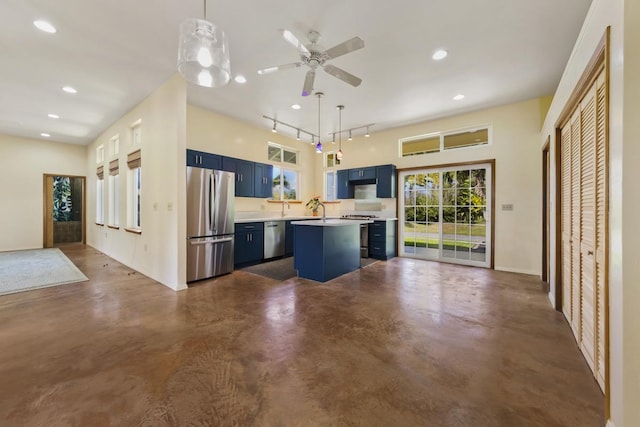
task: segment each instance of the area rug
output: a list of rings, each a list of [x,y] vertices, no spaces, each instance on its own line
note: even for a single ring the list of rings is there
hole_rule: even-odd
[[[5,252],[0,252],[0,295],[8,294],[42,288],[89,280],[58,248],[40,249]]]
[[[297,276],[297,272],[293,267],[293,256],[281,259],[267,262],[243,268],[242,270],[248,272],[273,279],[277,280],[284,281]]]
[[[284,281],[297,276],[297,272],[293,267],[293,256],[281,259],[267,262],[243,268],[242,270],[248,272],[273,279],[277,280]],[[361,261],[361,268],[368,267],[379,260],[368,258],[363,258]]]

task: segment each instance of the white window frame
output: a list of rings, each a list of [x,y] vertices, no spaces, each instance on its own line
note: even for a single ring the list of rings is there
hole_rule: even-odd
[[[337,201],[337,170],[329,170],[325,171],[324,182],[324,192],[326,201]],[[333,177],[333,185],[331,186],[329,182],[329,177],[331,174]]]
[[[398,216],[399,220],[398,246],[399,256],[413,258],[474,266],[478,267],[491,268],[492,256],[493,234],[492,230],[494,226],[492,210],[494,207],[491,201],[494,187],[492,169],[496,165],[480,161],[474,164],[453,166],[447,167],[436,166],[430,167],[426,166],[418,171],[414,169],[400,172],[398,179],[400,183],[401,192],[398,196],[399,204]],[[484,244],[486,249],[484,261],[447,257],[443,256],[444,245],[440,243],[437,253],[424,250],[421,254],[406,252],[404,243],[406,235],[405,232],[405,189],[403,188],[404,176],[409,175],[423,173],[427,174],[432,173],[439,173],[441,177],[444,172],[465,169],[474,169],[478,169],[482,168],[487,170],[485,179],[486,185],[486,208],[485,239]],[[438,189],[439,197],[438,211],[439,225],[439,243],[444,241],[443,220],[443,186]]]
[[[120,220],[119,215],[120,217],[120,204],[119,173],[114,175],[109,174],[109,226],[115,227],[119,227]]]
[[[102,145],[97,146],[96,149],[96,164],[100,164],[104,162],[105,157],[104,156],[104,145],[100,144]]]
[[[448,151],[452,150],[469,149],[480,147],[484,147],[492,145],[492,126],[488,124],[482,124],[480,125],[452,130],[435,132],[398,139],[398,154],[399,158],[417,156],[434,153]],[[480,130],[487,129],[487,142],[473,145],[468,145],[457,147],[452,147],[446,148],[444,145],[444,141],[445,137],[462,133],[479,131]],[[422,153],[410,154],[403,156],[403,144],[423,139],[429,139],[435,137],[439,137],[440,141],[439,149]]]
[[[119,154],[120,140],[119,134],[116,134],[111,138],[109,142],[109,146],[110,156],[113,157],[117,156]]]
[[[96,223],[104,226],[104,186],[105,182],[104,178],[97,178],[96,183]]]
[[[134,230],[141,230],[141,200],[142,196],[141,179],[142,174],[141,171],[141,167],[130,169],[128,169],[128,223],[127,228]]]
[[[133,146],[140,146],[141,144],[142,137],[141,130],[141,119],[138,119],[130,125],[130,145]]]
[[[280,186],[280,193],[277,198],[273,196],[272,192],[272,200],[276,200],[299,201],[300,199],[300,173],[298,170],[291,168],[285,167],[283,166],[288,165],[288,163],[281,163],[274,166],[274,175],[277,169],[280,171],[280,178],[282,183],[284,176],[285,171],[294,173],[296,176],[296,184],[295,188],[296,198],[294,199],[284,199],[284,186]],[[272,191],[273,193],[273,186]]]
[[[293,165],[297,167],[300,155],[300,151],[291,148],[286,146],[275,143],[269,141],[267,151],[267,160],[275,164],[288,165],[288,169]],[[274,160],[269,157],[269,148],[276,148],[280,150],[279,160]],[[295,154],[296,161],[295,163],[291,162],[284,161],[284,152],[286,151]]]

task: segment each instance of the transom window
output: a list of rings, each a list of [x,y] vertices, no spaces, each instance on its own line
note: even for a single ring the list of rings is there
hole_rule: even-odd
[[[404,138],[399,140],[399,148],[401,157],[413,156],[451,149],[455,149],[480,145],[486,145],[490,143],[491,132],[488,126],[469,129],[434,133]]]
[[[273,162],[284,163],[295,165],[298,163],[298,152],[294,150],[282,146],[274,143],[268,142],[268,159]]]

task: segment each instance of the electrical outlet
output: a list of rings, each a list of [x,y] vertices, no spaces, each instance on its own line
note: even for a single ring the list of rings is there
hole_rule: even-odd
[[[503,211],[513,211],[514,209],[514,208],[513,204],[502,204],[501,206]]]
[[[145,242],[144,247],[144,251],[147,252],[147,245]]]
[[[153,210],[156,211],[158,210],[158,204],[159,203],[155,202],[153,204]]]
[[[167,210],[169,211],[173,211],[173,206],[174,206],[172,202],[168,202],[167,205]]]

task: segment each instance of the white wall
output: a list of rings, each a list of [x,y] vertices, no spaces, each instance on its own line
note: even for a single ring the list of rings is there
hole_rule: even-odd
[[[113,160],[107,149],[109,140],[118,133],[120,137],[119,167],[120,173],[120,229],[116,230],[94,224],[96,203],[94,190],[88,193],[87,208],[89,220],[87,243],[124,264],[176,290],[186,289],[186,248],[185,244],[186,222],[184,191],[178,191],[185,188],[186,160],[185,148],[186,132],[186,82],[176,74],[138,105],[103,132],[88,148],[85,164],[89,172],[88,189],[95,189],[96,147],[103,144],[105,148],[105,207],[107,207],[109,189],[107,177],[109,161]],[[141,236],[125,231],[127,214],[127,154],[141,147],[142,159],[142,179]],[[140,147],[132,146],[128,127],[137,120],[141,120],[142,143]],[[109,219],[105,215],[105,224]]]
[[[0,212],[0,251],[43,248],[43,174],[52,174],[86,176],[87,172],[86,163],[86,147],[82,146],[0,135],[0,175],[3,183],[0,187],[0,197],[2,208]]]
[[[379,132],[373,129],[370,137],[359,136],[350,141],[341,141],[344,156],[340,169],[393,163],[400,169],[481,160],[495,159],[496,184],[495,241],[495,269],[541,275],[541,155],[539,146],[541,115],[541,110],[546,111],[546,100],[542,98],[513,104]],[[490,125],[493,133],[492,144],[409,157],[399,157],[398,139],[440,131],[445,131],[471,127],[484,124]],[[317,183],[322,184],[322,169],[321,160],[316,160],[318,172]],[[501,211],[499,206],[504,203],[513,204],[514,211]]]
[[[640,75],[640,9],[637,0],[594,0],[555,95],[544,125],[540,141],[544,141],[548,134],[551,138],[551,153],[555,148],[555,123],[592,56],[607,26],[611,26],[610,48],[609,149],[609,200],[610,204],[609,221],[610,252],[609,257],[609,329],[610,337],[609,354],[610,376],[610,423],[617,427],[635,426],[640,418],[640,337],[640,291],[638,285],[640,274],[640,264],[637,260],[637,243],[640,237],[640,226],[637,218],[640,207],[637,185],[640,180],[640,144],[637,139],[640,134],[640,101],[637,95],[640,91],[638,76]],[[556,287],[561,285],[552,280],[550,296],[553,302]],[[555,238],[551,237],[551,254],[555,251]],[[552,186],[557,189],[557,177],[552,175]],[[556,230],[557,225],[552,214],[552,230]],[[552,257],[551,268],[555,272],[556,264]]]
[[[300,152],[298,166],[285,166],[299,171],[299,198],[304,201],[308,200],[315,192],[316,185],[315,162],[316,157],[320,157],[309,143],[304,143],[279,133],[273,133],[266,127],[257,127],[214,112],[191,105],[187,105],[187,147],[191,149],[270,164],[267,153],[267,142],[273,142]],[[274,214],[280,211],[282,207],[279,203],[267,203],[265,199],[236,197],[235,204],[236,211],[240,214],[244,212],[260,212],[266,214]],[[304,203],[292,205],[286,214],[309,214],[303,209]]]

